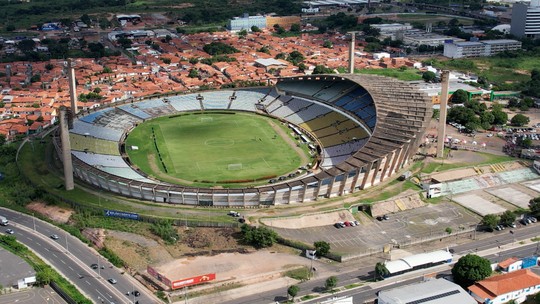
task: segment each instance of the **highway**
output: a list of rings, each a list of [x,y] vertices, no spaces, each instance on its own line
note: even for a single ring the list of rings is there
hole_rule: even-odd
[[[96,251],[83,242],[51,224],[8,209],[0,208],[0,214],[8,218],[10,224],[0,233],[4,233],[5,229],[10,228],[14,230],[14,235],[17,240],[28,247],[72,283],[91,300],[95,303],[113,304],[126,303],[135,303],[144,304],[161,302],[137,281],[127,274],[123,274],[123,270],[113,267],[109,262],[98,255]],[[136,297],[131,293],[128,297],[127,293],[134,290],[140,291],[140,296]],[[117,284],[112,284],[107,281],[110,277],[117,280]],[[101,265],[95,270],[91,268],[92,263]],[[58,240],[53,240],[50,236],[54,234],[58,235]]]
[[[509,229],[493,233],[478,233],[479,239],[469,243],[453,247],[452,248],[455,252],[456,261],[459,256],[471,253],[477,253],[481,254],[483,250],[496,253],[490,254],[485,257],[493,261],[498,261],[512,256],[525,257],[536,253],[538,244],[537,243],[517,248],[512,248],[513,245],[519,245],[519,240],[528,240],[540,236],[540,223],[535,223],[528,226],[523,226],[512,230],[511,234]],[[383,285],[386,289],[421,281],[424,275],[413,273],[395,277],[378,283],[368,285],[338,293],[334,296],[353,296],[354,303],[362,303],[375,298],[375,294]],[[232,301],[224,302],[228,304],[236,303],[240,304],[257,303],[266,304],[286,300],[286,288],[284,287],[279,289],[256,293]],[[355,268],[349,271],[344,271],[337,275],[339,286],[343,286],[362,283],[373,278],[375,265],[369,265],[359,268]],[[325,284],[326,277],[322,277],[298,284],[300,291],[296,297],[299,298],[305,295],[320,292]],[[331,298],[331,296],[316,299],[309,301],[303,301],[303,303],[316,303]],[[450,266],[446,265],[442,265],[440,271],[449,273]],[[373,287],[378,286],[376,290]],[[371,260],[368,256],[367,260]],[[433,250],[438,249],[434,247]]]

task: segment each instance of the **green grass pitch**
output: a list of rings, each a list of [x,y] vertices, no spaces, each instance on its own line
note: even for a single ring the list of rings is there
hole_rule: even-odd
[[[185,182],[229,184],[233,181],[244,181],[244,184],[259,178],[278,176],[292,172],[301,166],[301,157],[282,136],[290,136],[286,128],[282,127],[279,122],[263,116],[243,113],[227,114],[210,112],[202,114],[191,114],[153,119],[140,125],[131,132],[126,140],[126,150],[132,163],[148,174],[162,180],[181,184]],[[157,151],[152,137],[152,127],[156,139]],[[282,128],[281,136],[274,128]],[[138,150],[131,149],[132,146],[137,146]],[[157,149],[162,157],[160,162]]]

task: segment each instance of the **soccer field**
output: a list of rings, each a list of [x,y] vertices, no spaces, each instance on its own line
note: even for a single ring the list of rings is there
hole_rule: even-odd
[[[210,112],[158,118],[141,124],[131,132],[126,140],[126,150],[132,163],[148,174],[166,181],[172,181],[163,174],[164,173],[182,184],[180,180],[199,183],[218,183],[229,184],[237,182],[248,183],[257,179],[267,179],[293,172],[301,165],[302,156],[291,145],[293,143],[286,129],[282,129],[279,122],[263,116],[243,113],[214,113]],[[139,149],[131,149],[135,145]]]

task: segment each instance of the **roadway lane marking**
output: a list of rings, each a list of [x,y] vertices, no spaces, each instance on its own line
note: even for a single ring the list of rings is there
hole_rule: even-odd
[[[92,284],[88,281],[86,281],[84,282],[91,286]]]
[[[54,253],[52,253],[53,256],[57,258],[59,257]]]
[[[73,271],[75,270],[70,266],[67,267]]]
[[[62,260],[59,261],[61,262],[65,265],[67,264]]]

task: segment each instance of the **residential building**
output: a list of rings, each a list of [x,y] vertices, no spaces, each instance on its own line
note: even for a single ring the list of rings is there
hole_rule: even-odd
[[[493,276],[478,282],[468,288],[470,295],[480,303],[491,304],[501,304],[514,300],[518,303],[520,303],[524,301],[528,295],[537,294],[540,290],[540,277],[534,273],[529,269],[523,269],[505,274]]]
[[[536,266],[538,262],[538,257],[536,256],[532,256],[530,257],[522,258],[512,257],[505,260],[499,263],[498,263],[497,267],[499,271],[506,272],[511,272]]]
[[[383,290],[378,293],[377,298],[379,304],[391,304],[412,303],[435,304],[452,304],[456,303],[463,304],[476,304],[477,302],[460,286],[445,279],[439,278],[441,279],[433,279],[414,284],[402,286],[388,290]]]
[[[490,56],[505,51],[512,51],[521,49],[522,44],[520,41],[507,39],[500,39],[496,40],[473,41],[463,42],[450,42],[444,44],[444,57],[454,58],[475,57]]]
[[[241,17],[235,17],[229,20],[227,24],[227,29],[231,31],[238,31],[245,30],[249,31],[253,25],[261,29],[266,28],[267,23],[266,16],[250,16],[247,14],[245,14]]]
[[[511,27],[511,34],[518,37],[540,38],[540,0],[531,0],[529,4],[521,3],[517,3],[513,4],[512,10]]]

